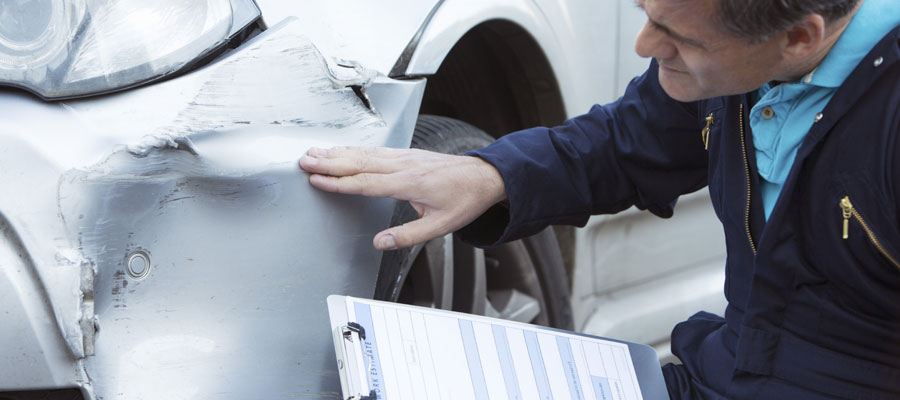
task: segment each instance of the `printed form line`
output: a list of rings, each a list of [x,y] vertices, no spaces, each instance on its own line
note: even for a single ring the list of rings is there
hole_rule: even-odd
[[[552,395],[550,391],[550,385],[548,376],[545,367],[538,341],[537,334],[531,331],[524,331],[525,340],[532,366],[539,393],[540,399],[547,400],[552,400]]]
[[[479,353],[471,320],[459,320],[459,326],[463,342],[471,378],[474,388],[477,400],[489,400],[488,391],[481,363],[481,357]]]
[[[371,310],[375,333],[378,346],[380,361],[380,376],[383,383],[383,388],[384,398],[390,398],[404,400],[404,391],[398,382],[403,379],[399,375],[395,361],[396,356],[392,342],[397,336],[389,334],[397,328],[389,329],[385,315],[388,309],[384,307],[373,307]]]
[[[519,400],[522,398],[517,377],[516,378],[515,367],[512,360],[506,328],[502,326],[492,325],[492,330],[497,348],[499,359],[500,359],[504,382],[507,390],[509,400]]]
[[[577,374],[577,367],[575,363],[569,339],[565,337],[559,336],[556,339],[564,371],[567,376],[567,380],[572,400],[584,400],[580,381]]]
[[[595,376],[591,376],[592,381],[597,400],[613,400],[612,394],[610,389],[609,380],[606,378]]]

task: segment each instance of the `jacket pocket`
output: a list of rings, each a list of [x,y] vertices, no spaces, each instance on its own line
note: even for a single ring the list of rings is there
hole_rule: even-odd
[[[823,315],[830,315],[827,319],[834,325],[825,329],[832,332],[845,331],[851,320],[878,331],[878,326],[900,328],[900,255],[897,250],[900,239],[893,210],[883,205],[884,201],[878,190],[860,177],[856,182],[843,185],[828,198],[825,217],[827,221],[827,235],[820,235],[815,257],[823,268],[824,277],[828,280],[828,294],[837,309],[823,310]],[[851,334],[847,331],[838,335]],[[875,331],[868,334],[876,335]]]
[[[865,234],[869,241],[888,262],[900,271],[900,262],[898,257],[885,248],[885,244],[873,230],[871,226],[867,221],[862,211],[856,208],[853,204],[850,195],[845,195],[840,200],[839,205],[841,209],[842,221],[843,226],[842,231],[842,240],[848,240],[850,236],[850,230],[851,224],[855,224],[859,226]]]

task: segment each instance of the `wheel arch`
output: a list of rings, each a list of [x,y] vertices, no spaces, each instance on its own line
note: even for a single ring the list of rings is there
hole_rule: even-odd
[[[565,60],[550,26],[537,4],[507,1],[466,3],[440,1],[391,72],[392,78],[428,77],[428,83],[422,106],[422,113],[451,117],[473,124],[496,138],[516,130],[538,125],[549,126],[561,123],[566,117],[564,74],[560,71],[565,65],[554,65],[554,60]]]
[[[508,20],[495,19],[486,21],[474,27],[461,37],[449,52],[436,72],[429,77],[421,107],[421,114],[441,115],[464,121],[476,126],[496,138],[511,132],[534,126],[553,126],[561,123],[566,117],[565,106],[557,78],[548,59],[535,39],[521,27]]]

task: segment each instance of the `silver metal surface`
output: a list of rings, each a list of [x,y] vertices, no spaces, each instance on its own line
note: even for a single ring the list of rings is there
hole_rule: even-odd
[[[21,295],[0,297],[5,307],[20,301],[18,321],[28,321],[20,331],[0,330],[13,352],[0,352],[0,364],[13,365],[25,359],[47,359],[21,374],[36,382],[28,385],[19,375],[0,374],[0,388],[81,386],[88,399],[164,399],[335,398],[340,388],[333,358],[324,297],[332,293],[371,297],[380,257],[370,238],[390,221],[392,201],[326,194],[311,188],[296,162],[310,146],[361,145],[408,147],[425,81],[393,81],[359,66],[347,69],[322,56],[293,19],[285,20],[214,64],[177,79],[112,96],[61,103],[44,103],[16,92],[0,92],[0,180],[13,196],[1,196],[0,211],[9,218],[6,236],[21,242],[2,258],[0,284]],[[372,107],[355,94],[350,85],[363,87]],[[138,268],[144,262],[144,280]]]
[[[135,280],[142,280],[149,274],[151,266],[149,255],[143,251],[136,251],[129,256],[126,265],[126,271],[131,278]]]
[[[77,367],[77,361],[60,332],[54,311],[50,304],[45,288],[39,277],[33,260],[25,249],[20,237],[4,215],[0,215],[0,320],[2,324],[0,331],[0,363],[3,367],[0,376],[0,388],[7,390],[21,390],[46,387],[64,387],[85,378]]]

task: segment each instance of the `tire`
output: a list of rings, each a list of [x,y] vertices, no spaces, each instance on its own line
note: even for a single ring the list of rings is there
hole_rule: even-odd
[[[384,252],[375,291],[375,299],[412,304],[500,318],[570,330],[574,328],[570,299],[568,278],[558,242],[551,227],[533,236],[484,250],[463,243],[452,234],[408,248]],[[484,147],[492,142],[493,138],[477,128],[462,121],[439,116],[421,115],[417,122],[411,147],[451,154],[455,154]],[[399,225],[417,218],[417,212],[406,202],[397,202],[390,226]]]

